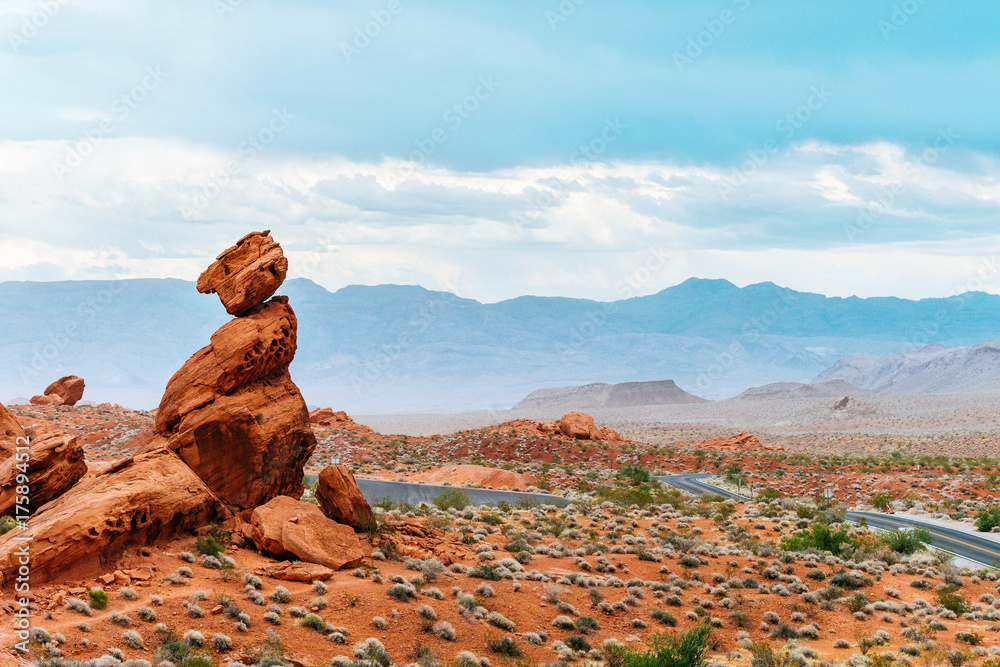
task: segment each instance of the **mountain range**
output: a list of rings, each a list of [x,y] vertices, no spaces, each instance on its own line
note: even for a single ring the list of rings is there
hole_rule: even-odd
[[[740,288],[724,280],[691,279],[652,295],[607,302],[567,298],[526,296],[490,304],[415,286],[350,286],[331,292],[307,279],[292,279],[281,286],[299,318],[299,350],[291,370],[307,401],[363,414],[508,408],[537,388],[674,379],[681,389],[708,400],[731,397],[751,387],[777,382],[807,382],[849,355],[893,355],[925,345],[970,346],[1000,337],[1000,296],[977,292],[932,299],[829,297],[762,283]],[[193,283],[172,278],[114,281],[0,282],[0,398],[35,395],[60,375],[76,374],[88,380],[85,400],[115,402],[134,408],[155,408],[169,377],[229,318],[214,298],[198,294]]]

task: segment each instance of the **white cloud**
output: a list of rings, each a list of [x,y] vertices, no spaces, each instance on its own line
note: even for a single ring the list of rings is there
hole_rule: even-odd
[[[337,158],[285,158],[263,151],[251,159],[200,144],[150,139],[106,138],[90,149],[78,168],[60,178],[52,166],[74,150],[75,141],[0,142],[0,278],[194,277],[218,251],[250,229],[270,228],[292,259],[292,275],[305,275],[332,289],[351,283],[413,282],[487,301],[528,293],[582,296],[604,300],[621,297],[621,284],[647,263],[651,247],[668,259],[633,291],[651,293],[692,276],[728,278],[739,285],[763,281],[834,295],[940,296],[953,293],[1000,249],[995,223],[1000,197],[995,159],[979,155],[974,174],[950,167],[947,158],[924,163],[898,146],[882,143],[854,146],[807,143],[775,156],[725,200],[717,187],[733,175],[731,171],[653,163],[586,164],[476,172],[420,167],[388,159],[373,164]],[[231,160],[238,160],[240,174],[221,176]],[[996,290],[1000,279],[990,273],[983,288]]]

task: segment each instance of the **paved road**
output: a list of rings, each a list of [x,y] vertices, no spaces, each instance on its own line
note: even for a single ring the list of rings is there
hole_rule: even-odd
[[[563,507],[571,503],[566,497],[547,494],[458,487],[454,486],[430,485],[357,478],[358,487],[365,499],[371,503],[386,497],[400,503],[408,503],[415,506],[422,503],[429,504],[443,492],[450,489],[459,489],[466,494],[473,505],[489,505],[504,501],[514,505],[523,500],[530,500],[538,504],[546,504]],[[315,475],[305,475],[311,483],[317,479]]]
[[[981,564],[992,565],[995,560],[1000,559],[1000,543],[980,535],[942,526],[936,523],[923,522],[916,518],[896,514],[890,515],[874,512],[849,511],[845,513],[847,519],[856,522],[863,518],[869,526],[886,530],[897,530],[901,528],[923,528],[931,534],[933,545],[953,552],[958,555]],[[713,494],[736,499],[737,494],[709,484],[703,481],[709,474],[678,474],[665,476],[658,478],[663,482],[694,494]]]

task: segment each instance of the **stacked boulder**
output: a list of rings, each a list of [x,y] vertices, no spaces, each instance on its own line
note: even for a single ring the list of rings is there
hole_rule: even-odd
[[[156,414],[155,432],[137,454],[82,480],[87,468],[77,441],[49,432],[35,432],[28,465],[34,511],[29,521],[33,581],[42,581],[57,573],[63,578],[112,564],[126,549],[185,534],[218,519],[235,520],[240,533],[264,551],[280,557],[294,557],[315,565],[279,568],[286,578],[311,576],[356,563],[364,556],[353,526],[363,529],[370,510],[349,472],[325,473],[330,493],[345,493],[344,499],[328,500],[324,509],[295,500],[302,495],[304,466],[316,446],[306,405],[288,370],[296,350],[297,320],[285,297],[270,298],[286,278],[287,260],[268,232],[248,234],[220,255],[197,281],[200,293],[216,293],[233,319],[213,334],[209,345],[196,352],[170,380]],[[14,440],[24,434],[13,417],[0,405],[0,515],[12,496]],[[18,530],[0,537],[0,586],[9,583],[18,566]]]
[[[55,381],[46,388],[42,395],[35,396],[30,399],[30,403],[36,405],[61,405],[74,406],[82,398],[85,387],[85,381],[78,376],[70,375],[61,378]]]
[[[562,435],[571,438],[585,440],[620,441],[621,437],[617,432],[609,428],[598,428],[590,415],[578,412],[568,412],[558,421],[538,423],[537,429],[544,433]]]

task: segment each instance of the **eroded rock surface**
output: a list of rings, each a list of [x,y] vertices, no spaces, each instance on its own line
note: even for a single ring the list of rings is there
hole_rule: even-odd
[[[63,405],[74,406],[82,398],[85,387],[85,381],[78,376],[70,375],[61,378],[55,381],[46,388],[42,395],[31,397],[30,402],[36,405]]]
[[[0,462],[0,516],[13,513],[17,495],[16,491],[18,475],[24,473],[29,480],[30,490],[28,497],[30,501],[29,509],[33,512],[49,501],[59,497],[84,476],[88,468],[82,446],[77,438],[65,435],[62,430],[48,427],[27,430],[26,435],[32,439],[28,448],[27,470],[22,470],[23,461],[11,456]]]
[[[197,283],[199,293],[217,293],[227,312],[233,315],[239,315],[272,296],[284,281],[287,271],[288,263],[279,244],[274,241],[268,231],[248,233],[234,245],[221,253],[213,264],[201,274]]]
[[[373,517],[371,507],[358,488],[355,478],[348,468],[342,465],[332,465],[323,469],[319,474],[316,494],[318,503],[324,515],[335,522],[348,525],[357,530],[366,530],[370,527]]]
[[[365,555],[359,541],[352,528],[325,517],[318,507],[287,496],[279,496],[253,510],[250,520],[250,537],[260,550],[279,557],[297,558],[305,562],[321,565],[334,570],[359,564]]]

